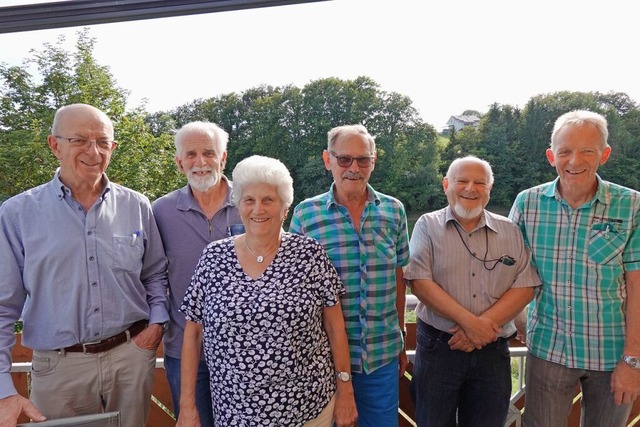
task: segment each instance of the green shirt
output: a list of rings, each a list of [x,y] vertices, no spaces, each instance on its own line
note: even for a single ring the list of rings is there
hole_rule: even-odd
[[[527,344],[530,352],[537,357],[572,368],[605,371],[613,370],[621,357],[625,341],[625,311],[626,293],[625,271],[640,270],[640,192],[604,181],[598,177],[598,189],[593,199],[576,209],[572,209],[561,197],[557,189],[558,180],[523,191],[517,196],[509,216],[521,229],[526,243],[531,249],[533,263],[543,283],[530,307],[527,331]]]
[[[346,289],[341,301],[349,343],[352,371],[356,373],[370,373],[396,359],[403,346],[396,305],[396,268],[405,266],[409,260],[408,230],[405,210],[401,202],[394,198],[377,192],[368,185],[368,199],[360,221],[360,230],[355,229],[346,207],[337,203],[334,196],[334,184],[330,191],[303,201],[295,208],[289,231],[313,237],[322,244],[336,269]]]

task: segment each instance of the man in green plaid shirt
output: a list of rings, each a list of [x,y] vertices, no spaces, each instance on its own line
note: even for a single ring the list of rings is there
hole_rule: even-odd
[[[405,285],[401,268],[409,261],[408,233],[406,215],[402,202],[376,191],[367,183],[375,165],[376,152],[374,139],[362,125],[349,125],[335,128],[328,132],[328,148],[322,153],[326,169],[331,171],[334,181],[328,192],[303,201],[295,208],[289,231],[314,237],[324,246],[346,289],[346,293],[341,300],[350,348],[352,379],[358,413],[359,427],[378,426],[391,427],[399,425],[397,411],[399,394],[398,375],[402,375],[408,363],[403,343],[405,296]]]
[[[581,426],[625,426],[633,404],[640,390],[640,193],[603,180],[596,174],[598,167],[606,162],[611,152],[608,140],[607,120],[602,116],[588,111],[573,111],[560,116],[555,124],[546,158],[559,174],[556,180],[524,191],[518,195],[510,212],[510,218],[521,227],[526,244],[531,248],[533,262],[543,283],[529,309],[527,341],[525,423],[527,427],[565,427],[570,412],[577,384],[582,388]]]

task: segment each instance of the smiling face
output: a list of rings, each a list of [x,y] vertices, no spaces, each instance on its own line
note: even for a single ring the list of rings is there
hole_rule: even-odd
[[[81,138],[91,141],[114,140],[114,131],[110,120],[104,113],[97,109],[88,105],[77,104],[66,107],[58,111],[53,130],[53,135],[48,136],[48,145],[60,163],[60,178],[63,183],[71,188],[73,192],[82,188],[101,188],[102,177],[108,167],[112,153],[117,148],[115,143],[109,148],[100,148],[96,143],[91,143],[87,146],[81,147],[72,146],[65,138]]]
[[[337,139],[330,148],[333,155],[325,150],[323,157],[326,169],[331,171],[335,185],[337,195],[344,197],[352,195],[360,196],[366,193],[368,181],[375,166],[375,155],[372,151],[369,143],[364,136],[357,134],[345,134]],[[360,167],[355,159],[349,167],[343,167],[339,166],[336,157],[349,156],[354,158],[365,157],[374,157],[374,161],[367,167]]]
[[[593,196],[597,190],[597,181],[596,174],[598,167],[607,161],[611,151],[611,147],[605,147],[600,133],[595,125],[587,123],[579,126],[566,126],[558,132],[553,145],[546,153],[549,163],[556,168],[559,178],[559,190],[563,197],[570,197],[574,195],[588,195]]]
[[[263,239],[277,238],[282,228],[283,221],[287,214],[285,206],[277,191],[277,186],[264,183],[248,183],[243,187],[242,194],[239,205],[239,212],[246,231],[247,236],[254,238]]]
[[[181,144],[181,152],[176,157],[176,162],[180,171],[186,175],[191,188],[201,192],[205,192],[214,187],[220,180],[226,161],[227,154],[226,151],[220,153],[220,149],[207,133],[199,131],[192,131],[182,137]]]
[[[488,171],[484,164],[473,160],[463,160],[452,167],[443,181],[443,187],[449,204],[455,215],[463,226],[468,225],[475,225],[481,217],[484,207],[488,204],[490,197],[490,192],[492,187],[490,171]]]

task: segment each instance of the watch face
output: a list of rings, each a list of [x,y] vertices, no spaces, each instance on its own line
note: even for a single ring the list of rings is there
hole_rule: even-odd
[[[351,375],[347,372],[339,372],[335,375],[337,375],[337,378],[344,382],[348,381],[351,379]]]
[[[640,369],[640,358],[631,356],[624,356],[623,359],[629,366],[635,369]]]

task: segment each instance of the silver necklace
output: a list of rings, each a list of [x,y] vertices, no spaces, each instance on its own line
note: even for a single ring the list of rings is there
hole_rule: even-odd
[[[250,253],[255,257],[258,263],[262,263],[263,262],[265,257],[269,255],[279,247],[279,240],[277,245],[271,250],[263,256],[256,255],[249,247],[247,243],[246,242],[246,235],[244,241],[245,246]]]

